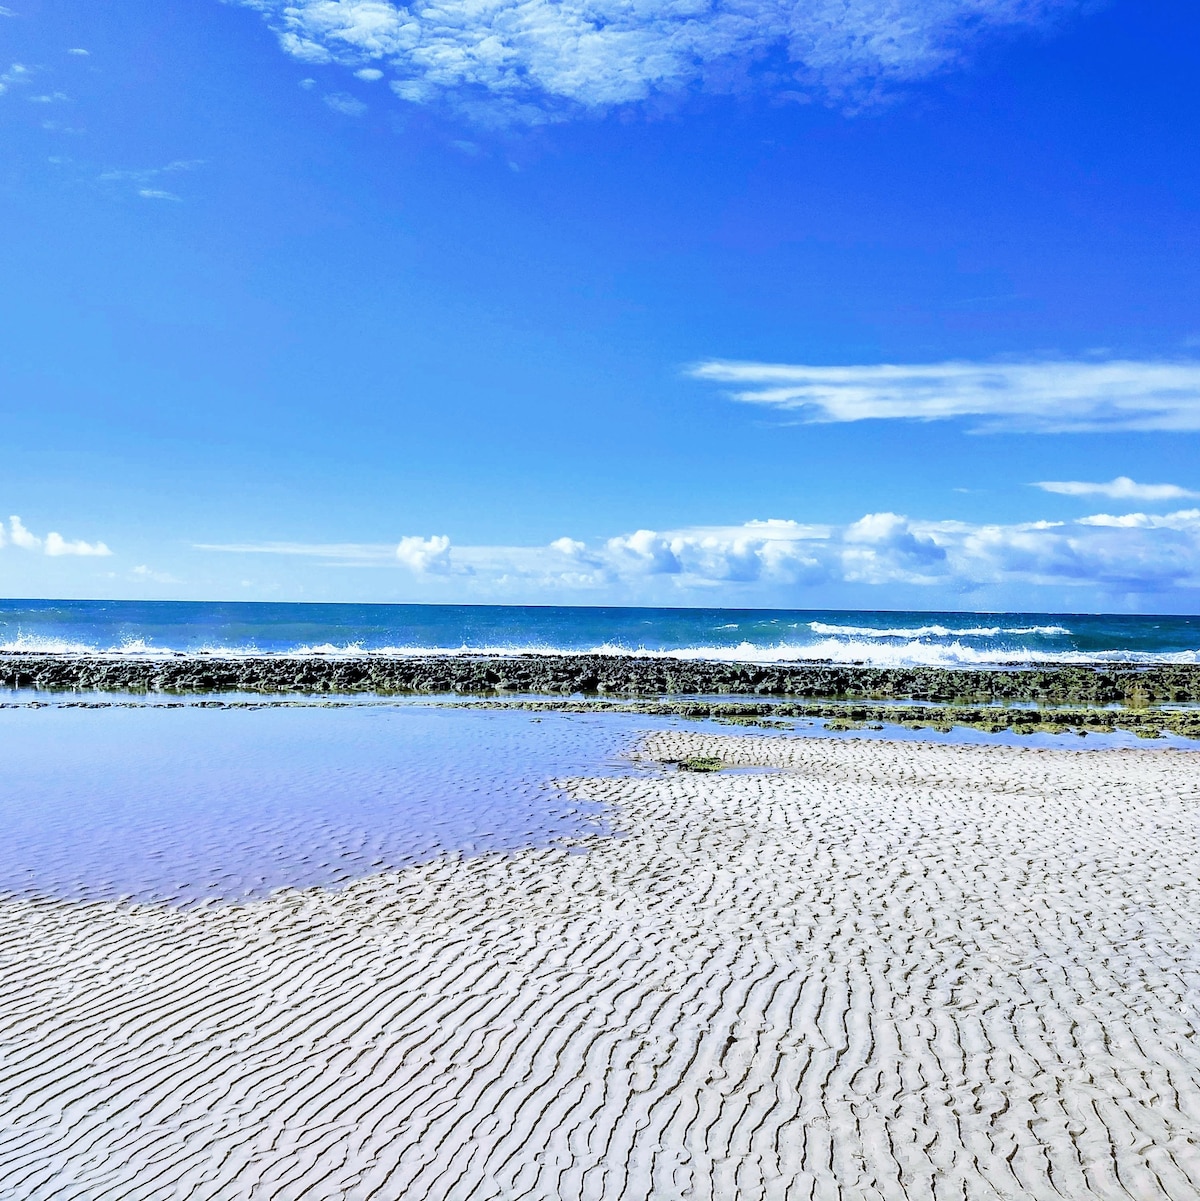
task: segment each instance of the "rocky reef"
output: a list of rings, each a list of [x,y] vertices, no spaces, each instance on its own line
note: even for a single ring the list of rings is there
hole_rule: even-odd
[[[48,690],[185,693],[426,694],[658,697],[739,696],[870,702],[908,700],[954,705],[1021,703],[1096,707],[1118,705],[1133,709],[1162,704],[1200,703],[1200,665],[1140,665],[1106,664],[996,668],[879,667],[812,662],[779,666],[612,655],[426,656],[247,656],[183,655],[160,657],[9,653],[0,653],[0,687]]]

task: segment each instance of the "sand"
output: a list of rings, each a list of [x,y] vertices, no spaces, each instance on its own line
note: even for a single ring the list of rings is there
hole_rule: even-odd
[[[249,904],[188,910],[148,905],[12,900],[0,904],[0,1190],[3,1201],[110,1199],[707,1198],[1200,1198],[1200,755],[1158,750],[1078,753],[991,747],[659,733],[646,742],[648,757],[703,754],[784,768],[779,773],[674,774],[572,782],[576,794],[605,801],[626,836],[573,847],[441,860],[333,890],[285,891]]]

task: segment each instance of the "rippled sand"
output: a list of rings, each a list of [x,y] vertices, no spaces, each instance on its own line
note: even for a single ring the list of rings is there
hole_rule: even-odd
[[[784,766],[785,772],[585,780],[572,790],[610,805],[627,838],[589,840],[587,855],[552,849],[439,861],[330,890],[288,891],[247,905],[184,911],[156,905],[11,901],[0,906],[0,1198],[13,1199],[272,1198],[1169,1198],[1200,1198],[1200,755],[1158,751],[1072,752],[666,733],[651,736],[645,755],[719,754],[728,761]]]

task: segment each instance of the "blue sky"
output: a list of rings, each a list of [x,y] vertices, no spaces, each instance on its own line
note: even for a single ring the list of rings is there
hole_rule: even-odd
[[[1200,182],[1200,9],[1154,0],[798,0],[792,3],[453,3],[412,13],[384,0],[5,2],[0,19],[0,395],[5,433],[0,515],[0,594],[61,596],[1197,611],[1200,583]]]

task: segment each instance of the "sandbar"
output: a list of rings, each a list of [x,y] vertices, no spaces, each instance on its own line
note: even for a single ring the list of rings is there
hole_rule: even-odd
[[[1071,751],[664,731],[649,735],[636,752],[652,763],[708,755],[743,769],[570,780],[574,795],[606,805],[620,833],[549,848],[440,859],[329,889],[284,890],[253,902],[202,907],[13,898],[0,903],[0,1196],[25,1201],[276,1198],[394,1201],[404,1198],[782,1199],[924,1201],[936,1198],[1200,1198],[1200,756],[1167,750]]]

